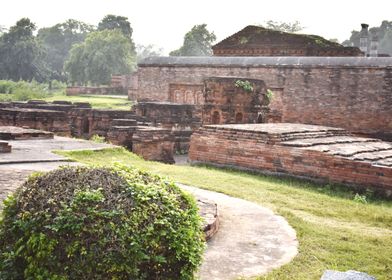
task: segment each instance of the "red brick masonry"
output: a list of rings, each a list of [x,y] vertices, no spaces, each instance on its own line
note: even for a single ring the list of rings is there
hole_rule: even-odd
[[[194,163],[205,163],[222,166],[228,166],[270,173],[285,174],[297,177],[304,177],[326,182],[334,182],[374,189],[388,196],[392,196],[392,143],[370,138],[354,137],[343,129],[320,126],[283,123],[276,124],[256,124],[212,125],[203,127],[192,134],[189,155],[190,161]]]

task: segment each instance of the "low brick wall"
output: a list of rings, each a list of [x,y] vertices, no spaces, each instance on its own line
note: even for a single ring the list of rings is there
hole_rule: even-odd
[[[0,111],[0,126],[13,126],[26,127],[34,129],[49,131],[55,133],[59,135],[67,136],[71,136],[71,128],[68,119],[67,113],[62,111],[46,110],[42,109],[12,108],[2,108]]]
[[[88,87],[79,86],[75,87],[67,87],[66,90],[66,95],[68,96],[81,95],[109,95],[114,94],[127,95],[127,89],[123,87],[119,86],[120,87]]]
[[[359,138],[344,135],[341,131],[295,133],[291,134],[277,133],[262,133],[248,126],[243,129],[234,129],[223,126],[207,126],[200,129],[192,135],[189,154],[190,161],[194,163],[204,163],[222,166],[227,166],[258,171],[268,173],[282,174],[313,179],[319,181],[340,183],[363,188],[372,188],[388,196],[392,196],[392,143],[378,141],[373,139]],[[297,144],[287,141],[296,138]],[[383,153],[385,159],[379,159]],[[305,145],[307,140],[310,145]]]
[[[174,137],[170,134],[170,130],[163,129],[159,128],[149,127],[138,127],[138,128],[133,135],[132,144],[132,151],[147,160],[161,161],[167,163],[174,163],[173,155],[174,153]]]

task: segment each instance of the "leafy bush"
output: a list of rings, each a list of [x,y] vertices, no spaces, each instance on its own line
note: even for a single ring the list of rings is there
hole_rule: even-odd
[[[30,177],[17,191],[4,202],[3,218],[0,223],[0,279],[73,279],[193,279],[193,275],[200,263],[204,245],[197,208],[193,199],[173,184],[157,176],[131,168],[118,166],[114,168],[90,168],[84,167],[62,168],[48,173]]]
[[[254,88],[252,84],[247,80],[238,80],[235,82],[235,86],[239,88],[241,88],[247,92],[253,92]]]
[[[104,136],[100,136],[100,135],[95,134],[91,136],[90,139],[92,141],[98,143],[106,143],[105,137]]]

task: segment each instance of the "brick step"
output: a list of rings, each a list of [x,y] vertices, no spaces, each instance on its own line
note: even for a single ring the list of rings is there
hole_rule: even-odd
[[[112,124],[114,126],[135,126],[137,125],[137,121],[134,119],[113,119]]]
[[[368,138],[363,138],[348,136],[326,136],[328,137],[310,138],[299,139],[283,142],[282,141],[282,145],[286,146],[299,147],[308,147],[320,145],[341,144],[354,143],[375,142],[380,142],[380,140]]]
[[[54,135],[52,132],[43,131],[32,129],[28,129],[19,127],[9,126],[1,126],[0,129],[0,139],[5,140],[17,140],[38,139],[53,139]]]
[[[9,143],[5,141],[0,141],[0,153],[10,153],[11,151],[11,145],[7,144]]]
[[[129,130],[136,130],[137,126],[136,128],[136,125],[132,126],[128,126],[124,125],[121,126],[119,125],[115,126],[111,126],[110,131],[115,131],[122,130],[120,131]]]
[[[298,132],[284,133],[276,137],[282,141],[287,141],[303,139],[307,139],[320,138],[336,136],[347,136],[351,135],[346,131],[338,130],[319,130],[321,131],[302,132]]]
[[[389,158],[382,159],[375,162],[373,162],[373,165],[381,166],[392,167],[392,157],[387,157]]]
[[[375,152],[392,150],[392,143],[385,142],[381,142],[377,141],[378,142],[364,142],[348,143],[338,144],[324,145],[320,145],[309,147],[309,149],[315,150],[328,153],[332,155],[345,157],[349,158],[354,156],[358,154],[369,153]]]
[[[370,152],[366,152],[358,153],[349,158],[355,160],[372,161],[376,161],[385,159],[392,158],[392,147],[391,149],[379,150],[380,151]]]

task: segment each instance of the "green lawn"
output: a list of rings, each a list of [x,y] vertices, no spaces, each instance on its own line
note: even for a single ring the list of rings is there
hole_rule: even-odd
[[[130,110],[132,102],[128,100],[126,95],[111,96],[101,95],[87,95],[71,96],[67,96],[64,94],[56,94],[46,98],[43,100],[49,101],[47,102],[62,100],[74,102],[87,102],[91,104],[93,108],[100,109],[109,109],[126,110]]]
[[[374,199],[365,204],[354,200],[354,194],[340,187],[331,185],[319,185],[299,180],[258,175],[237,171],[201,166],[197,167],[168,165],[155,162],[148,162],[123,149],[109,149],[101,151],[87,151],[61,152],[74,160],[89,164],[102,164],[109,165],[118,162],[136,167],[169,177],[178,182],[216,191],[257,203],[270,208],[277,213],[285,217],[296,231],[300,246],[298,255],[292,262],[264,276],[260,276],[255,279],[320,279],[324,270],[329,269],[344,271],[352,269],[362,271],[376,276],[378,280],[387,279],[392,279],[392,202]]]

